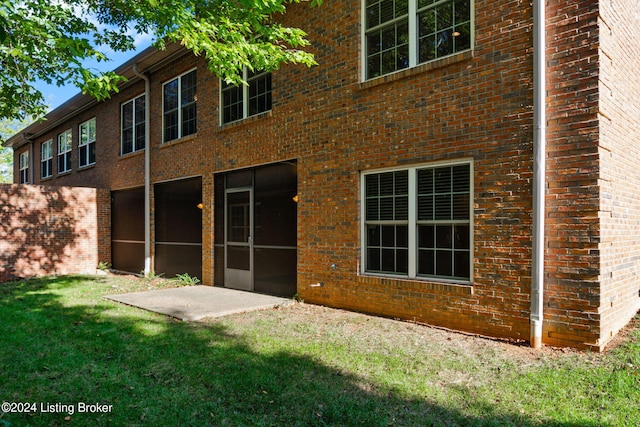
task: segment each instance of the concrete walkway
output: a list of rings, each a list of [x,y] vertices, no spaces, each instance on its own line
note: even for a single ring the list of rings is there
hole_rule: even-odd
[[[285,306],[292,303],[293,299],[272,296],[224,288],[198,285],[170,289],[156,290],[106,296],[107,299],[188,321],[196,321],[204,318],[219,317],[235,313]]]

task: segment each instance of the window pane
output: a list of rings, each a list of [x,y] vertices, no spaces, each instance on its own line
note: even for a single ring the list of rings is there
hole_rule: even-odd
[[[436,35],[432,33],[424,37],[421,37],[419,41],[419,63],[427,62],[436,58],[436,48],[437,44],[436,39]]]
[[[452,238],[452,226],[448,225],[439,225],[435,227],[435,240],[437,248],[452,248],[453,243]]]
[[[455,38],[454,40],[455,44],[455,51],[461,51],[466,50],[471,48],[471,35],[470,22],[461,26],[457,26],[454,34]]]
[[[170,141],[178,138],[178,112],[174,110],[173,112],[166,113],[164,117],[165,119],[164,126],[165,124],[164,135],[164,141]]]
[[[450,193],[445,195],[435,195],[435,208],[434,212],[436,220],[448,220],[452,218],[451,201],[451,197]]]
[[[371,199],[367,199],[366,202],[366,220],[368,221],[372,221],[379,220],[379,201],[376,197]]]
[[[397,273],[408,274],[408,250],[404,249],[397,249],[396,252],[396,261],[395,272]]]
[[[135,124],[144,123],[145,119],[145,97],[144,95],[139,97],[135,100]]]
[[[191,104],[183,108],[182,113],[182,132],[181,136],[185,136],[190,135],[196,133],[197,129],[197,123],[196,104]]]
[[[470,210],[469,201],[470,196],[467,192],[466,194],[453,194],[453,219],[458,220],[465,220],[469,219],[470,214]]]
[[[178,80],[176,79],[164,85],[163,90],[163,108],[165,113],[175,109],[178,107]]]
[[[229,86],[223,90],[223,123],[229,123],[243,118],[242,88],[235,86]]]
[[[382,258],[381,260],[382,266],[381,270],[383,271],[392,273],[395,272],[395,249],[390,249],[382,248]]]
[[[80,167],[87,166],[88,151],[87,144],[83,146],[79,147],[79,165]]]
[[[455,249],[470,249],[470,227],[467,225],[454,225],[454,239],[453,244]]]
[[[385,247],[395,247],[395,226],[383,226],[382,229],[382,246]]]
[[[432,195],[428,195],[426,196],[418,196],[418,220],[434,220],[434,201]]]
[[[452,276],[453,269],[452,268],[452,252],[448,251],[436,250],[436,268],[435,275],[440,276]]]
[[[122,129],[127,129],[132,127],[133,125],[133,101],[127,103],[122,106]]]
[[[144,149],[146,144],[145,135],[146,130],[144,121],[141,123],[136,125],[135,130],[135,151],[139,150]]]
[[[396,226],[396,246],[400,248],[408,248],[408,226],[404,225],[398,225],[400,226]]]
[[[381,196],[390,195],[394,195],[394,173],[390,172],[386,173],[379,174],[379,180],[380,184],[379,195]]]
[[[249,81],[249,116],[261,113],[271,109],[271,73],[260,75]]]
[[[436,2],[431,0],[419,0],[419,7],[418,24],[419,28],[418,37],[418,62],[424,62],[471,48],[471,15],[470,0],[459,0],[451,1],[432,7]]]
[[[440,31],[448,29],[453,26],[453,3],[445,3],[435,9],[437,20],[436,30]]]
[[[370,197],[377,196],[379,193],[379,188],[378,184],[379,176],[378,174],[374,174],[370,175],[366,175],[365,179],[366,191],[366,197]]]
[[[368,227],[367,225],[367,246],[380,246],[381,242],[381,231],[380,226],[373,225],[369,225]]]
[[[419,225],[418,228],[418,248],[435,248],[435,233],[434,226],[430,225]]]
[[[367,248],[367,260],[366,271],[381,271],[381,265],[380,261],[381,253],[379,248]]]
[[[181,104],[182,106],[196,102],[196,71],[194,70],[185,75],[181,77]]]
[[[385,198],[380,198],[379,202],[380,206],[380,220],[393,220],[394,218],[393,206],[394,202],[394,197],[383,197]]]
[[[462,278],[470,278],[470,263],[469,252],[462,252],[456,251],[454,254],[454,276]]]
[[[435,193],[447,193],[451,191],[451,168],[447,167],[443,168],[439,168],[435,170]]]
[[[131,128],[132,129],[127,129],[122,131],[122,154],[132,153],[133,149],[133,129]]]
[[[418,275],[435,275],[435,250],[419,250],[418,255]]]
[[[89,164],[91,164],[95,163],[96,159],[96,154],[95,150],[96,144],[94,143],[90,143],[88,147],[89,159],[88,158]]]

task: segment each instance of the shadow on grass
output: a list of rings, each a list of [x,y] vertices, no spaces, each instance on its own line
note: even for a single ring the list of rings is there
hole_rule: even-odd
[[[244,337],[235,335],[219,323],[203,324],[184,323],[94,298],[81,305],[69,304],[69,293],[82,293],[84,278],[67,277],[10,283],[0,287],[0,322],[3,328],[0,361],[0,401],[36,403],[37,409],[31,414],[5,413],[0,417],[0,425],[84,425],[170,425],[208,426],[241,425],[358,425],[373,426],[396,425],[510,425],[527,426],[540,425],[519,414],[497,413],[489,403],[468,398],[469,412],[485,414],[481,416],[468,416],[463,411],[443,407],[424,400],[404,397],[392,388],[371,390],[355,376],[322,364],[310,357],[279,351],[255,351]],[[80,403],[112,405],[106,413],[79,413]],[[546,423],[545,425],[567,426],[576,424]]]

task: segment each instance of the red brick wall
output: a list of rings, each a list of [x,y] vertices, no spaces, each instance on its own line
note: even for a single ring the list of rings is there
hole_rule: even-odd
[[[547,94],[547,206],[546,225],[547,243],[543,342],[554,345],[599,346],[599,321],[598,314],[600,303],[599,263],[600,223],[598,216],[600,195],[598,185],[600,166],[598,152],[599,125],[598,114],[598,83],[599,63],[598,40],[598,1],[553,0],[547,4]]]
[[[638,166],[640,162],[640,100],[638,96],[640,92],[640,36],[637,31],[640,26],[640,17],[637,0],[623,0],[615,2],[601,2],[599,18],[600,30],[600,78],[599,82],[600,102],[599,109],[600,135],[598,151],[600,158],[600,245],[600,332],[601,342],[606,342],[619,331],[640,308],[640,175]]]
[[[0,185],[0,282],[20,278],[53,274],[94,273],[99,261],[110,262],[110,196],[108,191],[96,189],[25,185]]]
[[[306,4],[292,5],[284,20],[307,31],[319,65],[312,68],[286,65],[273,74],[273,109],[267,114],[220,127],[218,79],[207,72],[204,61],[187,55],[151,73],[151,183],[200,175],[203,179],[203,283],[214,283],[213,219],[214,173],[296,158],[298,167],[298,294],[306,301],[445,326],[495,336],[529,339],[531,269],[533,102],[532,8],[529,3],[518,0],[475,0],[475,41],[474,50],[371,81],[361,82],[361,0],[334,0],[315,10]],[[618,326],[601,326],[604,300],[612,293],[599,287],[605,276],[623,268],[613,255],[623,251],[623,245],[603,246],[606,230],[624,221],[604,223],[599,212],[606,194],[600,178],[604,149],[598,147],[602,117],[598,115],[600,55],[598,1],[551,0],[548,4],[548,167],[545,344],[602,347],[602,328],[613,330]],[[474,265],[472,285],[373,277],[360,274],[360,181],[362,171],[464,159],[474,161]],[[40,143],[71,126],[77,145],[78,124],[95,115],[98,119],[97,165],[88,169],[74,172],[48,181],[57,185],[86,185],[117,189],[143,185],[143,153],[120,157],[120,104],[144,91],[140,82],[40,138],[35,145],[37,158]],[[196,66],[198,71],[198,134],[171,143],[161,144],[162,83]],[[634,252],[629,255],[627,272],[637,270]],[[612,312],[611,319],[629,319],[630,305],[621,316]],[[625,282],[631,284],[635,275],[625,272]],[[619,325],[627,320],[606,321],[608,325]],[[622,143],[615,148],[622,158]],[[624,207],[630,213],[635,201]],[[622,234],[633,231],[630,224]]]

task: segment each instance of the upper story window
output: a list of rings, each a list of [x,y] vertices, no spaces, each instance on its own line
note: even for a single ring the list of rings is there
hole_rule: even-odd
[[[163,143],[197,133],[197,111],[196,104],[197,100],[196,83],[196,69],[179,76],[163,85]]]
[[[95,150],[96,132],[96,119],[93,118],[81,124],[79,128],[79,141],[78,145],[79,167],[84,167],[95,164],[96,158]]]
[[[261,72],[250,72],[245,68],[243,72],[243,79],[249,84],[236,86],[227,84],[222,81],[221,92],[221,102],[222,106],[221,111],[221,120],[223,124],[229,123],[271,110],[272,102],[272,84],[271,73]]]
[[[70,171],[72,167],[71,164],[72,140],[72,134],[71,130],[68,130],[58,135],[58,151],[58,174],[64,173]]]
[[[42,179],[51,177],[53,174],[52,168],[53,166],[53,148],[52,150],[53,140],[45,141],[41,146],[41,166],[40,170]]]
[[[121,154],[123,155],[145,149],[145,95],[141,95],[121,105]]]
[[[29,153],[30,152],[26,151],[19,154],[19,183],[24,184],[29,183]]]
[[[463,51],[471,48],[473,37],[473,5],[472,0],[363,0],[365,12],[366,79],[370,79]]]
[[[399,276],[410,278],[433,278],[467,282],[471,281],[472,241],[472,166],[470,162],[431,167],[423,166],[397,170],[368,173],[364,174],[362,194],[363,240],[362,263],[364,272]]]

